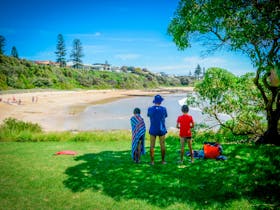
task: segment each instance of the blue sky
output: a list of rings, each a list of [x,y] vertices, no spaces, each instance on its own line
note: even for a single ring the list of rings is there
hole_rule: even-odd
[[[179,0],[82,0],[78,1],[70,0],[0,0],[1,5],[0,10],[0,34],[6,38],[5,54],[10,55],[12,46],[16,47],[21,58],[32,60],[56,60],[55,54],[58,34],[62,34],[64,38],[67,50],[67,59],[69,59],[70,52],[72,48],[73,39],[79,39],[82,44],[84,56],[82,59],[84,64],[103,63],[106,61],[114,66],[131,66],[145,68],[153,72],[164,72],[168,74],[188,75],[191,70],[192,74],[198,64],[206,69],[210,67],[219,67],[224,68],[237,75],[241,75],[254,70],[249,59],[244,55],[231,52],[219,52],[203,57],[200,55],[208,49],[196,43],[192,43],[192,47],[180,52],[173,42],[171,37],[167,34],[167,27],[173,16],[178,4]]]

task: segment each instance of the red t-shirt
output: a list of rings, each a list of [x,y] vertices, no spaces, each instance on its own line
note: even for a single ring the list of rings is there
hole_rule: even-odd
[[[195,124],[194,123],[192,116],[187,114],[182,114],[184,115],[179,116],[177,120],[177,123],[180,124],[180,137],[190,137],[192,136],[191,129],[191,125]]]

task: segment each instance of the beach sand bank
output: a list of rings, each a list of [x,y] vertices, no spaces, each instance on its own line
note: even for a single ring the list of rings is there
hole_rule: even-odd
[[[0,124],[5,119],[10,117],[27,122],[37,123],[42,126],[44,131],[62,131],[65,118],[70,115],[74,115],[80,113],[87,107],[92,105],[108,103],[123,98],[139,96],[146,96],[158,94],[170,94],[180,92],[189,92],[193,91],[193,87],[182,87],[178,88],[163,88],[151,90],[93,90],[71,91],[47,91],[39,92],[17,93],[10,94],[0,93]]]

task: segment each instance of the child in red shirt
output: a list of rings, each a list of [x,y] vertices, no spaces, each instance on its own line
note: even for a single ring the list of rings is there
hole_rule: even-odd
[[[192,146],[192,137],[191,128],[195,127],[194,126],[194,122],[192,116],[188,114],[189,108],[187,105],[183,105],[181,109],[181,110],[183,114],[177,118],[177,124],[176,126],[179,130],[180,128],[180,134],[179,132],[181,147],[181,156],[180,163],[183,163],[184,156],[184,152],[185,142],[187,141],[191,157],[191,161],[192,163],[194,162]]]

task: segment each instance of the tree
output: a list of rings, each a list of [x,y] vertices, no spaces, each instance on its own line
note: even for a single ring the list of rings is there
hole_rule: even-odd
[[[194,74],[197,79],[199,79],[199,77],[201,73],[201,68],[199,64],[198,64],[195,70]]]
[[[80,68],[82,66],[82,62],[81,58],[84,56],[82,50],[83,50],[82,48],[82,44],[79,39],[74,39],[73,42],[73,49],[72,49],[70,57],[72,58],[73,63],[73,67],[76,68]]]
[[[0,36],[0,54],[4,54],[5,41],[5,37],[1,35]]]
[[[180,76],[177,78],[179,78],[181,85],[187,86],[187,84],[188,86],[190,82],[189,81],[188,77],[184,76]]]
[[[126,74],[128,70],[128,67],[126,66],[122,66],[121,69],[121,71],[125,72]]]
[[[256,72],[254,82],[261,94],[264,102],[267,121],[267,128],[258,142],[267,143],[280,144],[278,129],[278,124],[280,116],[280,87],[272,85],[269,79],[272,69],[279,69],[279,63],[280,57],[279,53],[280,23],[280,6],[278,1],[272,0],[259,1],[251,0],[244,1],[242,0],[203,0],[199,1],[193,0],[181,0],[175,14],[168,27],[168,32],[172,37],[178,48],[182,50],[192,46],[190,44],[194,37],[197,39],[198,34],[201,36],[199,40],[203,40],[203,44],[208,46],[209,51],[217,50],[223,47],[232,51],[241,51],[251,59],[252,63],[256,68]]]
[[[205,67],[203,67],[202,74],[203,79],[206,73]]]
[[[57,38],[57,42],[56,49],[57,49],[55,53],[57,56],[57,60],[55,60],[59,63],[60,67],[65,67],[66,65],[66,57],[65,59],[66,53],[66,49],[64,39],[62,35],[63,34],[59,34]]]
[[[11,52],[11,56],[17,58],[18,60],[19,57],[18,52],[15,46],[13,46]]]
[[[221,126],[224,131],[229,131],[236,135],[248,135],[259,136],[264,131],[262,123],[264,114],[262,111],[264,110],[264,105],[260,94],[253,82],[253,74],[251,73],[238,77],[224,69],[218,68],[209,68],[207,71],[203,80],[195,85],[195,90],[198,96],[188,96],[187,103],[200,108],[204,114],[208,114],[215,119],[217,123]],[[223,114],[225,114],[230,118],[226,120]]]

